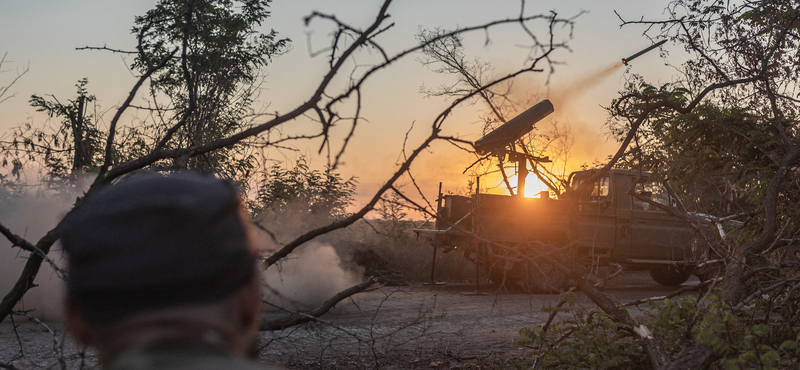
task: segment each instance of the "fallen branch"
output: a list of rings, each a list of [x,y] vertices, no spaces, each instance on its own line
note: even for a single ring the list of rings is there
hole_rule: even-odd
[[[342,291],[336,294],[314,310],[306,312],[294,312],[285,317],[273,320],[262,320],[261,327],[261,331],[271,331],[282,330],[293,326],[312,321],[316,321],[318,317],[326,313],[338,303],[346,298],[358,293],[368,290],[374,289],[379,286],[377,280],[373,278],[370,278],[359,284]]]
[[[658,301],[668,299],[682,294],[691,291],[698,290],[710,285],[717,280],[711,279],[712,280],[707,280],[699,284],[682,288],[675,291],[669,294],[662,296],[645,298],[630,302],[618,305],[617,307],[620,308],[632,306],[637,306],[641,304],[647,303],[649,301]]]
[[[11,313],[13,308],[20,300],[29,289],[35,286],[33,282],[37,274],[42,261],[44,260],[40,254],[32,253],[29,258],[20,276],[12,289],[4,298],[0,304],[0,323]],[[58,226],[40,239],[36,246],[40,251],[46,255],[57,239],[57,234],[59,229]]]
[[[65,278],[66,272],[62,269],[51,259],[47,255],[43,250],[20,236],[15,234],[8,229],[4,225],[0,224],[0,234],[2,234],[12,243],[12,247],[18,247],[26,251],[36,254],[50,265],[60,278]]]

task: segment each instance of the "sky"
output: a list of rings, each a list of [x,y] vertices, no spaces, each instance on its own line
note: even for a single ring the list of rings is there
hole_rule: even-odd
[[[134,16],[143,14],[156,3],[152,0],[89,0],[57,1],[32,0],[28,1],[4,1],[0,19],[0,56],[7,52],[0,79],[1,87],[25,68],[30,69],[9,91],[15,95],[0,105],[0,137],[11,128],[24,123],[41,124],[48,118],[28,106],[30,94],[52,94],[63,100],[73,97],[77,80],[87,77],[89,92],[97,96],[99,105],[109,110],[123,101],[136,79],[127,68],[131,59],[115,53],[75,49],[92,45],[132,51],[136,41],[130,33]],[[652,44],[639,26],[621,27],[615,11],[628,19],[662,19],[666,0],[563,0],[525,2],[525,15],[555,12],[564,18],[576,17],[571,40],[567,29],[557,29],[557,37],[569,41],[570,50],[560,50],[552,56],[558,63],[552,76],[542,73],[515,81],[514,92],[519,97],[534,95],[553,100],[557,112],[547,119],[569,124],[575,137],[570,168],[604,158],[616,149],[602,128],[607,118],[602,106],[609,104],[632,72],[641,75],[651,82],[669,82],[675,73],[674,66],[687,56],[681,48],[669,42],[663,46],[667,59],[661,59],[657,50],[638,58],[630,67],[615,67],[622,59]],[[364,118],[338,170],[346,177],[356,176],[359,182],[357,203],[361,204],[391,175],[400,160],[406,133],[413,124],[407,142],[410,146],[422,139],[435,116],[450,104],[445,98],[426,98],[419,88],[436,86],[453,80],[433,72],[411,56],[376,75],[364,88]],[[274,0],[271,6],[272,15],[263,26],[278,31],[280,37],[292,38],[292,51],[276,58],[267,68],[259,108],[269,111],[285,112],[305,102],[327,70],[325,56],[312,54],[326,46],[333,25],[318,18],[306,27],[302,18],[314,11],[331,14],[358,27],[366,28],[382,2],[374,0]],[[377,39],[392,54],[414,46],[418,29],[465,27],[520,15],[520,0],[395,0],[388,10],[394,25]],[[528,40],[519,26],[511,25],[466,35],[467,53],[491,64],[498,76],[522,67],[526,59]],[[439,180],[447,191],[463,191],[469,178],[461,173],[475,158],[444,143],[436,143],[411,167],[427,197],[434,198]],[[445,125],[445,134],[472,141],[481,137],[480,112],[485,108],[478,104],[457,109]],[[271,153],[271,159],[292,163],[299,155],[307,155],[318,168],[326,162],[325,153],[317,153],[319,143],[296,144],[297,152]],[[366,64],[375,61],[375,53],[359,53],[356,62]],[[305,130],[311,123],[303,119],[291,122],[288,129]],[[334,132],[340,142],[346,127]],[[533,31],[542,36],[544,29],[534,25]]]

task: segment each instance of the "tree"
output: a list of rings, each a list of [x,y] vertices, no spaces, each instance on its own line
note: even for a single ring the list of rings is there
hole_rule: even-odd
[[[152,74],[150,85],[153,107],[160,111],[171,112],[176,116],[165,122],[158,122],[152,129],[164,139],[155,145],[170,148],[201,145],[223,138],[248,127],[246,117],[260,87],[259,76],[272,59],[288,50],[290,39],[278,39],[277,32],[260,33],[256,30],[270,15],[268,7],[272,0],[217,1],[207,2],[183,0],[179,1],[161,1],[145,15],[136,17],[132,32],[138,35],[140,41],[136,58],[130,69],[143,74],[154,67],[155,61],[165,61],[164,65]],[[238,144],[186,159],[180,166],[202,170],[215,169],[241,180],[247,171],[255,166],[255,158],[246,154],[242,145]],[[159,103],[159,93],[168,97],[168,104]],[[171,56],[180,53],[178,59]]]
[[[251,210],[255,214],[268,210],[279,212],[284,212],[295,202],[300,202],[301,214],[325,214],[337,219],[346,216],[346,208],[352,203],[356,181],[354,177],[346,180],[342,179],[341,175],[328,168],[324,172],[310,169],[305,157],[300,157],[292,169],[285,169],[279,164],[273,165],[262,182]]]
[[[708,288],[701,296],[673,302],[666,300],[648,327],[633,317],[623,308],[645,302],[620,303],[596,288],[594,277],[560,266],[576,280],[579,286],[616,325],[623,325],[631,341],[637,342],[649,359],[649,367],[657,369],[708,368],[714,366],[737,368],[772,368],[796,365],[798,342],[797,334],[800,275],[796,246],[798,189],[796,169],[800,155],[796,90],[800,65],[798,54],[800,10],[794,1],[745,1],[734,4],[716,0],[672,1],[667,8],[668,19],[656,21],[624,21],[623,26],[637,24],[646,26],[645,35],[670,39],[682,45],[694,56],[679,68],[682,74],[676,82],[655,86],[633,75],[620,97],[611,102],[609,128],[620,141],[620,148],[591,181],[595,180],[611,167],[621,163],[632,168],[653,170],[674,182],[688,209],[680,211],[665,209],[695,226],[700,247],[708,252],[705,266],[718,266],[698,288]],[[735,218],[744,221],[739,233],[727,235],[716,234],[715,227]],[[721,217],[705,222],[693,211],[714,212]],[[533,337],[545,338],[541,331]]]
[[[48,181],[59,183],[65,181],[74,183],[75,177],[84,172],[92,172],[96,170],[97,162],[102,158],[94,155],[100,153],[100,138],[101,133],[97,128],[92,115],[86,114],[90,103],[96,99],[93,95],[89,95],[86,87],[89,81],[84,78],[77,83],[77,99],[69,100],[67,104],[62,104],[56,97],[51,95],[52,101],[34,94],[30,100],[31,106],[51,117],[56,116],[62,119],[61,125],[53,131],[25,126],[26,131],[19,127],[14,134],[15,141],[21,142],[25,149],[21,153],[16,146],[3,148],[8,153],[14,153],[19,160],[21,154],[37,153],[43,160],[42,166],[47,169]]]
[[[314,12],[306,18],[306,22],[326,21],[333,25],[334,30],[327,53],[329,69],[305,99],[286,113],[260,116],[254,122],[240,125],[241,121],[233,119],[239,111],[227,111],[224,104],[215,104],[231,97],[227,83],[249,82],[256,69],[246,70],[250,59],[224,59],[239,66],[226,69],[194,59],[205,56],[214,59],[220,49],[195,38],[193,25],[217,25],[214,21],[227,19],[231,2],[161,2],[154,12],[137,21],[137,41],[134,68],[139,74],[137,81],[108,124],[97,175],[88,191],[76,202],[75,207],[82,207],[83,201],[120,177],[139,169],[215,168],[224,171],[230,166],[215,159],[215,155],[243,148],[258,140],[261,146],[276,147],[282,143],[308,138],[322,138],[323,148],[332,146],[331,127],[343,122],[351,124],[351,136],[361,120],[361,95],[364,84],[376,74],[421,50],[436,38],[391,55],[380,44],[380,36],[392,26],[387,22],[391,0],[383,2],[372,21],[364,27],[349,25],[332,15]],[[298,247],[319,236],[351,225],[373,209],[387,191],[402,195],[395,183],[408,174],[411,164],[434,141],[463,142],[441,134],[449,114],[474,96],[476,92],[454,100],[436,117],[431,118],[429,135],[405,150],[403,161],[364,205],[355,212],[325,225],[308,229],[267,257],[263,263],[266,268],[287,257]],[[30,253],[24,270],[14,287],[0,303],[0,320],[5,319],[14,306],[33,285],[33,281],[45,256],[57,238],[58,226],[34,244],[0,224],[0,232],[16,246]],[[142,86],[150,86],[151,105],[157,122],[138,129],[147,140],[138,151],[122,152],[126,144],[119,136],[121,119]],[[539,71],[542,64],[550,62],[546,56],[564,45],[541,41],[534,37],[530,43],[537,53],[519,70],[486,83],[486,88],[501,84],[521,74]],[[542,22],[550,27],[573,24],[571,20],[558,18],[555,14],[529,16],[523,13],[512,17],[451,32],[440,37],[485,30],[499,24],[522,24]],[[307,313],[291,316],[278,323],[263,323],[265,328],[280,328],[315,319],[343,299],[372,285],[373,280],[368,280],[333,297],[322,306]],[[288,125],[302,115],[313,115],[320,125],[294,136],[265,135]],[[246,6],[242,16],[243,22],[221,22],[219,27],[248,26],[267,13],[260,11],[268,2],[240,2]],[[377,51],[381,59],[368,67],[359,64],[352,71],[346,68],[362,50]],[[330,158],[332,168],[336,168],[340,155],[346,150],[350,135],[339,140]],[[175,94],[172,116],[166,117],[167,108],[158,103],[161,94]],[[220,94],[217,100],[202,101],[200,92],[207,97],[213,92]],[[336,88],[331,81],[347,77],[347,83]],[[244,158],[246,153],[228,156],[236,161]],[[208,70],[228,71],[219,75],[206,74]],[[244,40],[245,33],[236,33],[235,40]],[[196,42],[209,47],[193,50]],[[352,115],[344,115],[339,111],[352,111]],[[244,168],[241,162],[233,168]]]
[[[457,99],[472,96],[469,100],[472,104],[479,102],[486,108],[481,117],[483,135],[487,134],[538,102],[530,98],[522,100],[512,98],[513,80],[502,84],[491,84],[494,79],[494,68],[488,63],[478,58],[469,59],[465,54],[462,37],[458,34],[442,37],[451,34],[443,29],[422,30],[417,34],[417,39],[427,44],[419,61],[437,73],[454,76],[456,82],[433,89],[423,87],[422,91],[428,96],[440,96]],[[513,142],[513,152],[518,147],[530,160],[531,170],[542,182],[558,195],[564,190],[564,179],[571,146],[574,141],[568,125],[553,121],[550,127],[538,128]],[[514,164],[505,162],[505,156],[483,155],[464,172],[471,170],[477,175],[484,175],[498,171],[508,192],[513,195],[519,191],[519,187],[513,187],[509,181],[507,173],[508,169],[515,170]],[[550,49],[541,51],[543,58],[550,58]],[[558,47],[566,47],[566,41],[561,41]],[[569,30],[569,38],[573,32]]]
[[[0,173],[0,205],[6,204],[17,197],[21,192],[19,181],[22,167],[22,163],[13,159],[9,162],[8,158],[4,154],[1,164],[1,168],[7,168],[10,164],[11,168],[7,174]],[[19,79],[29,71],[29,67],[27,66],[20,71],[19,70],[14,78],[5,85],[0,85],[0,104],[16,95],[13,93],[9,94],[10,89],[19,81]],[[8,72],[2,68],[7,63],[6,59],[8,54],[7,51],[0,60],[0,73]],[[4,136],[0,136],[1,141]]]
[[[348,216],[347,209],[353,202],[357,180],[353,177],[345,180],[329,166],[323,171],[311,169],[304,156],[296,161],[294,168],[285,168],[280,164],[275,164],[269,169],[260,182],[254,199],[248,204],[257,226],[277,241],[280,237],[296,237],[288,231],[303,230],[324,225]]]

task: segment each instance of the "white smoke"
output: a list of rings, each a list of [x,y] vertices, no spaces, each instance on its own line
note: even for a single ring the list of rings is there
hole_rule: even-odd
[[[265,297],[269,302],[291,309],[309,309],[319,305],[337,293],[363,281],[362,273],[350,265],[344,267],[335,249],[328,243],[313,241],[302,246],[263,273],[265,284]],[[72,207],[76,198],[76,194],[68,196],[62,193],[38,192],[20,198],[10,203],[0,205],[0,222],[16,234],[34,244],[58,223]],[[64,283],[49,262],[43,262],[34,282],[37,286],[28,291],[14,310],[32,310],[31,315],[48,320],[60,319],[61,313],[61,304],[64,294]],[[306,231],[330,222],[330,217],[310,216],[290,207],[289,211],[269,217],[262,215],[258,219],[272,231],[278,240],[278,245],[264,231],[258,232],[263,250],[273,252],[286,243]],[[12,289],[24,267],[29,253],[12,245],[5,237],[0,236],[0,296],[5,296]],[[63,269],[67,265],[62,254],[60,243],[55,243],[48,257]],[[90,178],[84,183],[91,184]]]
[[[344,267],[338,253],[328,242],[320,241],[320,238],[331,240],[331,235],[326,235],[303,245],[263,273],[263,279],[265,283],[264,298],[269,302],[284,308],[305,310],[317,307],[337,293],[363,281],[363,271],[349,263]],[[299,202],[287,205],[285,211],[279,213],[267,211],[257,216],[255,221],[271,232],[271,236],[262,229],[259,233],[259,241],[265,255],[270,255],[290,241],[308,231],[333,221],[329,215],[311,215],[306,212],[307,206]]]
[[[343,269],[340,263],[340,258],[332,246],[312,241],[297,249],[286,258],[270,267],[263,275],[266,284],[265,293],[265,299],[269,302],[289,309],[310,309],[320,305],[337,293],[361,282],[362,274],[351,270]]]
[[[58,223],[71,208],[75,198],[52,194],[26,195],[8,204],[4,204],[0,217],[0,222],[14,233],[34,244]],[[18,312],[32,310],[31,315],[47,320],[55,320],[60,318],[60,306],[64,291],[64,282],[52,266],[46,260],[41,266],[34,282],[37,286],[30,289],[15,308]],[[11,243],[4,237],[0,236],[0,295],[4,296],[9,293],[17,281],[27,261],[29,253],[17,247],[12,247]],[[49,259],[62,268],[66,265],[62,255],[60,244],[56,243],[48,254]]]

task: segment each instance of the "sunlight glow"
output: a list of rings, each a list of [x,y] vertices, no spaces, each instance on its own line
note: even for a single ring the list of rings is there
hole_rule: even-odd
[[[537,175],[530,173],[526,179],[526,183],[525,192],[524,196],[528,198],[539,198],[539,194],[540,192],[548,190],[547,186],[540,181],[536,176]],[[517,190],[517,175],[509,176],[509,181],[510,185],[514,188],[515,194]],[[505,185],[501,185],[498,189],[502,194],[508,194]],[[502,183],[502,180],[499,181]]]

